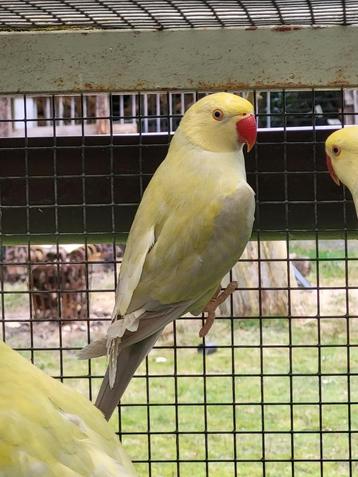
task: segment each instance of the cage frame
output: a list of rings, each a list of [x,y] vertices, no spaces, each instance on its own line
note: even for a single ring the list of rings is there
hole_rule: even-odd
[[[358,54],[354,45],[358,44],[358,26],[310,26],[284,25],[271,27],[261,27],[151,31],[133,30],[77,30],[14,32],[0,31],[0,47],[2,54],[0,58],[0,94],[29,93],[43,93],[137,91],[250,89],[321,88],[354,87],[358,85]],[[42,71],[37,75],[33,75],[32,71]]]

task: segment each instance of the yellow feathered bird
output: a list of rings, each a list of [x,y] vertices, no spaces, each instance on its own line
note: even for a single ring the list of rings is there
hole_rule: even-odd
[[[252,103],[236,95],[227,93],[216,93],[203,98],[189,108],[182,120],[171,142],[167,156],[154,175],[144,194],[131,228],[121,268],[112,323],[105,338],[91,344],[80,353],[81,359],[109,354],[109,366],[95,405],[109,418],[138,366],[153,346],[166,325],[173,320],[188,312],[198,316],[204,309],[209,314],[199,336],[205,336],[214,320],[216,307],[235,289],[236,283],[231,283],[223,293],[219,294],[220,281],[241,255],[251,234],[255,207],[254,193],[246,181],[246,174],[242,147],[245,142],[250,150],[256,141],[256,126]]]
[[[137,476],[129,459],[103,416],[85,397],[45,374],[0,340],[0,477],[133,477]]]
[[[325,144],[327,167],[332,178],[337,185],[340,185],[340,181],[349,189],[352,195],[357,214],[358,216],[358,126],[349,126],[336,131],[328,137]]]

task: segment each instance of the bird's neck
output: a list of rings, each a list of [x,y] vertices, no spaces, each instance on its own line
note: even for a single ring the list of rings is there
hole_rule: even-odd
[[[357,215],[358,217],[358,172],[356,164],[356,159],[353,155],[352,159],[351,157],[340,159],[338,160],[340,161],[339,168],[336,172],[339,179],[349,190],[352,196],[354,203]]]
[[[356,180],[354,177],[354,180],[350,186],[351,187],[348,187],[351,193],[353,200],[357,216],[358,218],[358,176]]]
[[[180,129],[179,127],[173,138],[170,146],[170,150],[168,155],[170,159],[178,162],[178,166],[185,167],[186,162],[194,170],[205,178],[213,177],[216,180],[223,180],[236,184],[241,181],[246,181],[245,159],[242,150],[242,146],[232,151],[222,152],[214,152],[205,149],[192,143]]]

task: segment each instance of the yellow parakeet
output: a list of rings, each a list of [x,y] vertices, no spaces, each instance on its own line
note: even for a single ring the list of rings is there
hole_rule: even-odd
[[[357,214],[358,214],[358,126],[353,126],[340,129],[331,134],[326,140],[325,144],[327,167],[332,178],[337,185],[340,185],[340,181],[348,187],[352,195]]]
[[[0,341],[0,477],[135,477],[137,474],[115,435],[101,413],[85,397],[45,374],[20,355],[7,346],[4,342]]]
[[[109,366],[95,405],[109,418],[138,366],[153,346],[166,325],[188,311],[196,316],[204,310],[208,312],[207,321],[199,334],[204,337],[213,322],[216,307],[236,288],[234,282],[220,295],[218,291],[222,279],[241,255],[252,232],[255,205],[254,192],[246,181],[243,147],[244,142],[251,150],[256,140],[256,126],[252,103],[236,95],[228,93],[216,93],[203,98],[191,106],[185,114],[171,142],[167,156],[154,175],[144,194],[131,228],[121,268],[112,321],[105,338],[91,344],[79,353],[82,358],[96,357],[108,353],[109,357]]]

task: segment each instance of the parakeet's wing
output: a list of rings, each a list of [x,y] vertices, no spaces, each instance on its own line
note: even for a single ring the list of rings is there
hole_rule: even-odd
[[[194,304],[210,289],[213,293],[223,277],[241,255],[251,234],[255,207],[254,192],[246,181],[240,181],[233,190],[226,190],[225,185],[208,197],[203,189],[192,193],[192,200],[187,202],[182,209],[173,208],[160,228],[155,244],[147,256],[139,283],[133,293],[128,312],[143,306],[142,296],[149,297],[161,304],[171,304],[185,302]]]
[[[146,215],[150,217],[150,211],[146,212],[145,208],[146,203],[144,203],[143,210],[140,210],[134,223],[128,240],[120,271],[120,278],[117,289],[116,296],[116,300],[112,316],[114,318],[118,315],[124,316],[131,301],[133,293],[139,282],[147,255],[151,248],[155,242],[155,224],[146,222],[142,224],[141,217]]]
[[[116,292],[114,308],[112,314],[112,323],[109,328],[106,337],[95,341],[89,344],[78,353],[78,359],[87,359],[99,357],[107,354],[109,342],[114,338],[122,338],[127,330],[132,331],[137,331],[140,316],[146,311],[142,309],[136,310],[132,313],[125,315],[130,303],[134,292],[139,283],[145,261],[148,253],[155,242],[154,227],[152,223],[146,223],[145,217],[151,214],[146,213],[145,202],[141,204],[142,212],[139,209],[130,233],[121,266],[120,273],[120,277]],[[144,217],[142,227],[138,226],[142,214]],[[142,302],[146,301],[145,296]]]

